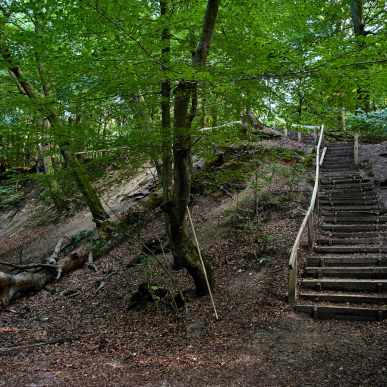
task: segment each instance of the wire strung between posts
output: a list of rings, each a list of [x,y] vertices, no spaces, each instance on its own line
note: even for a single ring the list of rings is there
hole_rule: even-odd
[[[187,205],[187,210],[189,218],[193,232],[196,243],[197,248],[198,250],[199,256],[202,266],[206,281],[206,282],[211,300],[217,321],[219,318],[216,309],[211,290],[208,280],[206,271],[201,253],[196,235],[194,227],[190,213],[188,206]]]

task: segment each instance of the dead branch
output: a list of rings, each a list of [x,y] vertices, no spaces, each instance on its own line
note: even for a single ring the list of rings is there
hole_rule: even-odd
[[[17,350],[25,349],[30,348],[47,345],[60,344],[62,344],[68,341],[73,341],[77,339],[59,338],[61,339],[56,339],[44,342],[40,342],[31,344],[23,345],[15,347],[4,348],[0,348],[0,356],[4,356],[12,353]]]
[[[91,250],[89,253],[88,260],[89,261],[84,264],[90,268],[94,269],[94,271],[98,272],[98,269],[96,265],[93,261],[93,257],[92,252]]]
[[[26,272],[15,275],[11,275],[6,273],[0,272],[0,306],[5,308],[10,304],[17,293],[22,292],[38,291],[42,289],[50,282],[55,279],[55,271],[65,274],[75,269],[80,266],[85,262],[92,247],[92,241],[88,240],[83,243],[77,250],[69,254],[65,257],[59,260],[56,265],[42,264],[22,265],[25,266],[39,265],[33,267],[39,267],[45,269],[40,272]],[[57,245],[58,248],[59,243]]]
[[[63,239],[61,239],[57,244],[53,253],[50,257],[46,258],[47,264],[43,263],[20,265],[13,264],[8,262],[0,261],[0,264],[11,267],[15,269],[17,269],[25,271],[29,269],[39,268],[54,269],[58,271],[58,275],[57,280],[60,276],[61,270],[58,266],[56,262],[57,255],[59,254],[61,247]]]
[[[0,265],[1,263],[2,265],[12,267],[16,269],[22,270],[26,270],[36,268],[46,268],[57,269],[57,267],[56,265],[40,263],[36,264],[18,265],[3,261],[0,261]]]

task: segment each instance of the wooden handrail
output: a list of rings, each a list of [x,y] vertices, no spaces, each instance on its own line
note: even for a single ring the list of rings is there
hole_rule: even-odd
[[[324,140],[324,125],[322,125],[321,128],[320,136],[316,151],[316,174],[314,188],[309,208],[304,218],[293,246],[289,261],[289,282],[288,303],[295,303],[296,299],[297,275],[297,254],[299,247],[301,239],[302,234],[305,228],[308,223],[308,250],[312,252],[313,246],[313,238],[314,234],[313,225],[313,211],[318,208],[319,173],[320,171],[320,152],[321,146]]]

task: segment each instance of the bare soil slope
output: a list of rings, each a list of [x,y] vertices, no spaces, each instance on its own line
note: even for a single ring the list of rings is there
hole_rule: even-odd
[[[197,299],[192,292],[193,284],[183,271],[173,272],[181,287],[189,293],[188,314],[182,309],[182,318],[178,319],[169,307],[167,297],[160,301],[160,309],[164,319],[160,321],[153,304],[148,303],[145,309],[138,311],[127,311],[132,296],[144,279],[143,268],[126,268],[126,264],[136,255],[140,248],[136,245],[122,245],[97,262],[98,273],[85,267],[71,273],[52,285],[55,290],[19,298],[9,309],[0,313],[0,385],[9,386],[145,386],[149,387],[202,386],[386,386],[387,327],[385,322],[361,322],[315,321],[294,313],[293,307],[286,302],[289,249],[295,238],[303,216],[299,209],[307,208],[307,197],[297,197],[289,204],[262,209],[260,216],[265,219],[265,231],[274,237],[282,237],[281,244],[268,244],[267,261],[255,260],[248,237],[239,231],[232,217],[236,200],[219,193],[200,199],[192,213],[201,247],[215,269],[217,280],[214,296],[220,320],[215,321],[209,297]],[[162,213],[155,211],[152,223],[143,233],[144,239],[163,234]],[[199,336],[187,338],[187,328],[196,322],[203,323]],[[306,234],[301,249],[301,258],[307,255]],[[273,189],[280,190],[283,184],[279,179]],[[167,262],[171,265],[171,257],[167,256]],[[232,215],[225,217],[225,210]],[[38,343],[45,344],[40,346],[30,346]]]

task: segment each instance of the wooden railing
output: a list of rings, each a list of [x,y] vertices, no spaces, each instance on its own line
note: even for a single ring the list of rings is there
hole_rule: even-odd
[[[310,206],[305,216],[300,228],[292,249],[289,261],[289,280],[288,303],[295,303],[296,299],[297,279],[297,255],[302,235],[307,225],[308,225],[308,251],[311,252],[313,248],[314,229],[313,226],[313,212],[318,213],[319,207],[319,201],[318,197],[319,185],[320,163],[320,152],[321,148],[324,143],[324,126],[322,124],[318,143],[316,147],[316,172],[314,188],[311,200]],[[326,154],[324,150],[323,155]]]
[[[286,139],[288,137],[288,133],[287,126],[288,122],[276,116],[275,115],[273,122],[273,129],[276,130],[276,120],[280,121],[284,126],[284,135]],[[317,130],[321,127],[317,126],[304,125],[296,124],[291,124],[291,127],[298,128],[296,127],[300,127],[308,129],[313,129],[315,135],[316,141],[315,145],[317,146]],[[302,142],[302,132],[296,130],[298,134],[298,141]]]

